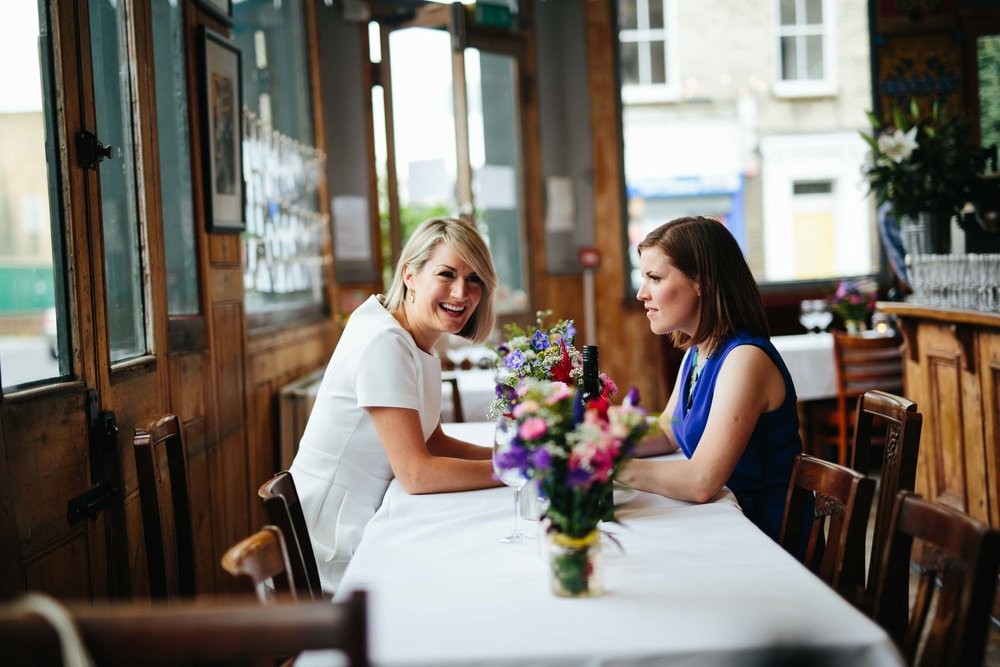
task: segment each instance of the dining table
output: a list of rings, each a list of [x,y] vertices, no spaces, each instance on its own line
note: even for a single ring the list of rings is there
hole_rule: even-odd
[[[497,541],[513,528],[513,490],[505,487],[463,492],[409,495],[393,480],[349,564],[334,599],[342,599],[354,590],[368,590],[370,654],[373,664],[388,667],[443,667],[463,665],[559,666],[844,664],[859,667],[904,664],[887,634],[746,519],[731,492],[724,488],[712,501],[697,504],[637,491],[622,497],[615,511],[618,522],[602,525],[604,594],[588,598],[562,598],[551,593],[545,543],[535,522],[527,522],[528,539],[517,545]],[[488,447],[494,436],[494,423],[445,424],[445,433]],[[299,667],[333,664],[329,653],[308,651],[296,660]]]
[[[770,339],[782,357],[791,376],[799,402],[836,398],[837,394],[835,363],[832,334],[827,332],[774,336]],[[457,384],[465,419],[471,422],[487,419],[489,403],[495,399],[495,369],[473,368],[446,372],[443,377],[454,378],[456,385],[447,382],[442,385],[442,422],[454,422],[452,391]]]

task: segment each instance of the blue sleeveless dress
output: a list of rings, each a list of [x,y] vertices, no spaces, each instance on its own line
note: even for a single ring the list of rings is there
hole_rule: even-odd
[[[785,386],[785,399],[776,410],[761,415],[746,447],[726,485],[736,496],[746,517],[773,539],[778,541],[794,459],[802,451],[794,385],[787,369],[776,349],[767,338],[741,331],[732,335],[706,360],[695,385],[690,410],[688,405],[693,355],[686,355],[679,378],[683,382],[672,420],[673,434],[684,453],[690,460],[703,434],[711,407],[718,375],[724,360],[732,349],[740,345],[753,345],[765,351],[781,372]],[[812,508],[807,508],[803,521],[811,518]]]

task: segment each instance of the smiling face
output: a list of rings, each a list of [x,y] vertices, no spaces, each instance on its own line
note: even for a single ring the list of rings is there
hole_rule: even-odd
[[[642,251],[639,262],[643,280],[636,296],[644,305],[651,330],[657,334],[666,334],[677,330],[692,337],[698,326],[700,317],[701,291],[698,283],[688,277],[673,265],[668,256],[656,247],[648,247]]]
[[[405,325],[421,349],[428,352],[443,334],[460,332],[476,309],[482,296],[483,284],[479,277],[448,243],[442,242],[436,245],[427,261],[419,271],[415,271],[408,265],[403,272],[408,294],[404,301]],[[412,291],[414,299],[411,303],[409,295]]]

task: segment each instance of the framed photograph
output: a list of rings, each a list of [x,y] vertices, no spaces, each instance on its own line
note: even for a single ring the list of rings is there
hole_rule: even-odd
[[[242,128],[241,53],[237,44],[202,26],[199,43],[200,59],[201,126],[203,175],[207,224],[209,232],[239,232],[244,230],[244,184],[242,172]]]
[[[197,4],[203,8],[214,17],[222,21],[227,25],[232,25],[232,0],[197,0]]]

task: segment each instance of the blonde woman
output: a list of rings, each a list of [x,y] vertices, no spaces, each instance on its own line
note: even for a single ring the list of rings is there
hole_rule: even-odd
[[[421,223],[404,247],[387,294],[371,297],[352,313],[329,363],[291,469],[312,540],[324,589],[335,589],[367,523],[378,508],[393,476],[409,494],[467,490],[500,485],[494,480],[489,449],[447,437],[440,426],[441,390],[441,363],[431,349],[444,334],[457,334],[477,343],[484,341],[495,326],[493,298],[497,280],[489,250],[474,225],[458,219],[436,218]]]

